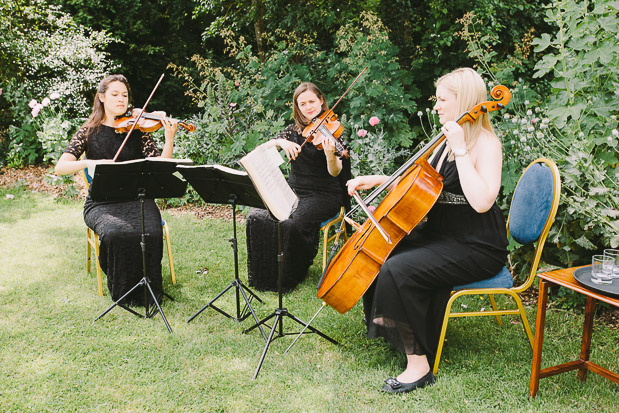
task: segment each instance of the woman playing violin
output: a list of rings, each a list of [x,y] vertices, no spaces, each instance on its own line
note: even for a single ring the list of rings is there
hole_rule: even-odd
[[[101,268],[107,276],[109,290],[111,297],[115,301],[121,297],[143,277],[140,242],[141,228],[140,206],[138,201],[120,202],[94,202],[88,195],[84,208],[84,220],[87,226],[95,231],[99,236],[101,244],[98,258]],[[93,168],[97,163],[112,162],[127,134],[115,131],[116,118],[126,113],[131,99],[131,90],[125,77],[121,75],[111,75],[100,81],[94,100],[92,113],[87,121],[75,134],[56,165],[55,170],[58,175],[70,174],[86,168]],[[171,158],[177,126],[177,121],[164,117],[161,121],[165,129],[165,147],[161,153],[150,134],[134,130],[122,150],[118,155],[117,161],[124,161],[149,157],[160,157]],[[149,199],[144,201],[145,229],[147,236],[147,273],[153,286],[162,292],[161,262],[162,254],[162,234],[161,215],[153,199]],[[143,304],[143,292],[139,288],[127,302],[131,304]],[[84,160],[78,160],[83,154],[87,155]]]
[[[446,140],[431,156],[430,163],[444,178],[443,190],[437,202],[428,214],[426,223],[416,229],[400,243],[382,266],[376,279],[364,297],[364,307],[369,338],[382,337],[407,355],[407,368],[395,378],[385,380],[382,390],[391,393],[407,392],[434,383],[434,377],[431,370],[438,345],[440,330],[447,302],[453,287],[493,277],[505,266],[507,238],[504,218],[495,201],[500,188],[502,163],[501,143],[491,127],[487,112],[473,122],[460,126],[454,119],[472,107],[486,100],[486,87],[481,77],[473,69],[461,68],[441,77],[436,83],[436,109]],[[361,176],[347,182],[349,192],[382,184],[388,178],[381,176]]]
[[[293,113],[294,123],[290,124],[275,138],[263,144],[268,147],[275,146],[283,150],[291,161],[291,170],[288,182],[299,198],[299,204],[289,220],[282,222],[283,242],[283,290],[290,291],[306,278],[308,269],[317,253],[320,223],[336,215],[346,200],[344,184],[349,175],[350,167],[348,160],[343,160],[336,156],[335,144],[331,138],[317,134],[311,143],[304,143],[305,139],[302,134],[311,121],[328,109],[324,95],[314,84],[307,82],[298,86],[293,95]],[[266,210],[253,209],[247,217],[247,240],[249,283],[257,289],[277,291],[277,225]],[[320,143],[322,149],[317,148]]]

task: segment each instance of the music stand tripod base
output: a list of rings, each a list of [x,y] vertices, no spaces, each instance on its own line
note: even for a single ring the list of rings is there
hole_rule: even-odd
[[[232,206],[233,218],[233,238],[229,239],[234,255],[235,277],[231,283],[223,290],[219,293],[209,302],[186,321],[190,322],[206,309],[210,307],[227,317],[235,321],[241,322],[251,315],[258,324],[258,319],[250,303],[254,298],[261,303],[264,303],[255,293],[245,286],[239,277],[238,254],[238,249],[236,221],[236,204],[237,198],[235,194],[230,194],[229,202]],[[230,288],[235,288],[236,308],[236,316],[231,315],[213,304],[227,292]],[[240,296],[241,294],[245,302],[245,307],[241,310],[240,305]],[[261,327],[259,329],[265,341],[267,336]],[[249,293],[249,299],[246,293]]]
[[[286,316],[304,328],[303,333],[315,333],[334,344],[338,345],[339,343],[325,334],[294,316],[283,306],[282,280],[283,253],[281,223],[279,220],[277,225],[278,239],[278,302],[279,306],[269,315],[251,327],[242,332],[247,333],[267,322],[271,319],[275,318],[258,364],[252,379],[256,379],[258,375],[271,342],[278,338],[288,335],[296,335],[299,333],[284,333],[283,320]],[[279,332],[275,335],[276,328]]]
[[[146,242],[144,222],[144,206],[145,190],[141,188],[138,191],[138,199],[140,204],[141,216],[141,242],[140,242],[142,258],[143,275],[142,279],[119,299],[112,304],[109,308],[93,320],[96,321],[104,316],[113,309],[117,305],[137,316],[145,318],[150,318],[154,316],[154,309],[151,311],[147,293],[148,291],[170,334],[172,333],[172,331],[155,294],[146,273]],[[132,292],[140,286],[144,286],[145,315],[143,316],[136,311],[122,304],[122,301]],[[173,299],[162,291],[159,292],[171,299]]]

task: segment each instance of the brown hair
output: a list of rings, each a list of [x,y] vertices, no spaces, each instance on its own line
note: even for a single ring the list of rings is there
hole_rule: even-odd
[[[310,82],[304,82],[299,85],[296,89],[293,95],[293,117],[295,121],[296,127],[301,131],[308,125],[308,121],[307,123],[297,104],[297,100],[299,95],[309,90],[315,94],[319,99],[322,99],[322,112],[328,110],[328,106],[324,95],[318,87],[314,84]]]
[[[92,112],[88,120],[82,126],[87,128],[87,135],[92,130],[100,126],[105,116],[105,112],[103,103],[99,98],[99,94],[105,94],[109,86],[113,82],[121,82],[126,86],[128,93],[128,101],[131,102],[132,96],[129,84],[125,76],[118,74],[110,75],[100,81],[96,93],[94,97],[93,108]]]

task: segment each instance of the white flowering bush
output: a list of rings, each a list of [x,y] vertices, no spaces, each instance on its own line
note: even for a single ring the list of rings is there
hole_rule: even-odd
[[[71,129],[67,123],[72,124],[78,119],[87,116],[91,105],[92,92],[99,80],[115,67],[103,50],[114,39],[104,32],[94,32],[74,23],[71,17],[61,11],[59,7],[50,5],[44,0],[27,0],[18,5],[13,2],[1,2],[0,7],[0,30],[3,34],[0,40],[0,65],[4,68],[0,73],[0,86],[4,91],[4,98],[0,103],[0,129],[8,130],[6,137],[0,144],[0,163],[6,163],[12,166],[20,166],[54,158],[47,155],[48,148],[67,143],[70,136],[63,135]],[[56,98],[53,123],[48,116],[49,110],[39,109],[41,116],[27,104],[34,99],[50,98],[52,92]]]

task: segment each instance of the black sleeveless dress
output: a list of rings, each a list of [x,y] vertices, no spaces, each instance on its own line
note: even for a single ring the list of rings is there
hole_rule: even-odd
[[[507,240],[505,220],[496,203],[486,213],[478,213],[467,203],[462,190],[455,161],[445,160],[439,172],[444,178],[443,194],[429,213],[427,222],[421,227],[416,229],[400,243],[382,267],[376,280],[363,298],[369,338],[383,337],[392,345],[406,354],[427,355],[430,365],[433,366],[446,305],[453,287],[492,277],[498,273],[505,264],[507,256]],[[445,147],[434,158],[432,166],[435,167]]]
[[[316,255],[319,242],[320,223],[336,215],[347,198],[343,185],[350,175],[350,161],[343,161],[342,172],[336,177],[331,176],[328,171],[324,151],[317,149],[310,143],[304,145],[300,154],[291,164],[291,171],[287,182],[299,198],[298,206],[289,219],[281,222],[283,254],[282,291],[290,291],[305,279],[310,265]],[[277,221],[265,209],[253,209],[248,215],[246,222],[249,285],[259,290],[277,291],[278,266],[277,261],[278,248]],[[275,139],[285,139],[301,144],[305,139],[296,129],[294,123],[286,127]]]
[[[112,300],[116,301],[140,281],[143,276],[142,256],[140,243],[141,239],[141,215],[139,201],[117,202],[96,202],[92,200],[89,193],[84,206],[84,220],[87,226],[96,232],[100,238],[99,261],[101,268],[106,275],[108,287]],[[86,129],[82,128],[74,135],[64,152],[69,153],[78,158],[85,152],[88,159],[113,159],[127,134],[117,134],[112,127],[101,125],[86,136]],[[163,250],[161,214],[153,199],[147,199],[144,203],[144,213],[146,240],[146,274],[156,291],[162,291],[161,263]],[[150,134],[134,131],[119,156],[117,161],[124,161],[161,155]],[[138,305],[145,305],[143,288],[138,288],[124,300],[125,304]]]

